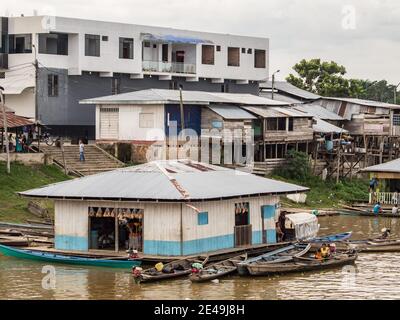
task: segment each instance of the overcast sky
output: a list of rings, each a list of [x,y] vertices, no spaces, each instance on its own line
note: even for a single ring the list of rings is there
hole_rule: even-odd
[[[317,57],[327,60],[333,60],[344,65],[348,72],[347,76],[375,80],[386,79],[392,83],[400,83],[400,2],[396,0],[225,0],[61,0],[47,1],[43,0],[1,0],[2,4],[0,10],[0,15],[32,15],[35,9],[39,14],[49,13],[61,16],[95,19],[140,24],[164,26],[202,31],[237,34],[241,35],[269,37],[271,52],[270,61],[271,72],[280,68],[279,79],[283,79],[292,71],[291,67],[300,59]]]

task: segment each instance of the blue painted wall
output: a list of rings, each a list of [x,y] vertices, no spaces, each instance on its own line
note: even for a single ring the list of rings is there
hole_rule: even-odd
[[[201,106],[184,105],[184,113],[185,129],[192,129],[196,132],[198,136],[200,136],[201,130]],[[169,113],[169,121],[176,121],[178,128],[178,135],[181,130],[181,124],[180,105],[165,105],[165,132],[166,136],[169,136],[168,117]]]
[[[88,250],[88,238],[86,237],[71,236],[63,235],[56,235],[55,238],[55,249],[64,250],[89,251]]]

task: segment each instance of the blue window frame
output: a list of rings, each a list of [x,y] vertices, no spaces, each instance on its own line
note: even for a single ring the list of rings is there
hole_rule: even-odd
[[[198,213],[198,225],[207,225],[208,223],[208,212],[202,212]]]

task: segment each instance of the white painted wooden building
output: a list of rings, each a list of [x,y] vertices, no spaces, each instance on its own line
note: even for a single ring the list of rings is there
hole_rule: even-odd
[[[158,161],[59,183],[19,193],[24,197],[45,198],[55,200],[55,249],[87,251],[92,248],[97,248],[97,241],[108,227],[112,234],[110,238],[118,239],[114,244],[116,249],[122,249],[127,237],[123,235],[123,221],[128,220],[137,227],[134,233],[138,241],[137,248],[145,254],[172,256],[188,255],[247,245],[276,242],[275,223],[279,214],[279,195],[291,194],[307,191],[307,188],[272,180],[217,166],[185,160]]]

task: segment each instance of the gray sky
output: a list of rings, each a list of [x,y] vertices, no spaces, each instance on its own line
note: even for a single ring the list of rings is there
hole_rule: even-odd
[[[35,9],[39,14],[52,14],[63,16],[172,27],[204,31],[266,37],[270,38],[271,54],[271,72],[277,69],[282,70],[277,79],[282,79],[292,72],[291,67],[300,59],[317,57],[327,60],[333,60],[344,65],[348,72],[347,76],[375,80],[385,79],[396,84],[400,82],[400,2],[395,0],[220,0],[68,0],[55,0],[51,1],[39,0],[2,0],[0,15],[32,15]]]

